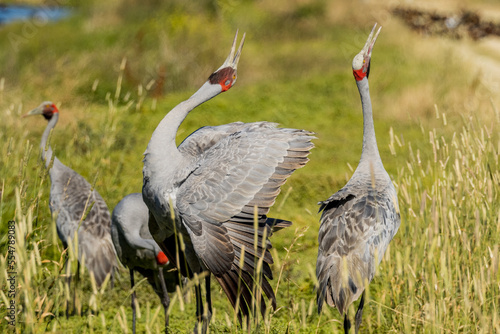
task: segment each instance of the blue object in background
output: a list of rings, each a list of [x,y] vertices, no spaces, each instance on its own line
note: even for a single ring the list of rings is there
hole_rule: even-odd
[[[14,5],[10,6],[4,5],[0,5],[0,24],[6,24],[11,23],[16,21],[20,21],[32,19],[42,21],[56,21],[64,18],[70,15],[71,11],[67,8],[61,7],[46,7],[24,6]]]

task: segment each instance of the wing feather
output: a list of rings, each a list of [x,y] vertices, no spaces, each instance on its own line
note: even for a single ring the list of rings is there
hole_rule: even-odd
[[[271,244],[267,239],[273,231],[289,226],[291,222],[270,219],[266,216],[280,191],[280,187],[295,170],[304,166],[308,161],[307,156],[312,148],[312,133],[302,130],[276,128],[276,124],[264,122],[257,123],[234,123],[219,129],[215,127],[202,128],[186,139],[179,147],[180,151],[193,156],[193,170],[178,189],[176,196],[176,207],[190,236],[193,247],[197,255],[208,269],[214,274],[234,307],[240,297],[239,316],[246,316],[252,311],[252,300],[260,300],[261,311],[265,313],[265,303],[255,290],[255,283],[259,285],[275,309],[276,303],[274,293],[266,278],[272,279],[271,267],[273,260],[270,252]],[[256,268],[259,259],[263,259],[261,272],[257,273]],[[257,218],[257,229],[253,226]],[[240,268],[240,261],[243,257],[243,264]]]
[[[74,233],[78,230],[79,244],[79,259],[85,254],[85,265],[93,274],[99,287],[107,274],[112,274],[114,269],[117,265],[116,255],[111,238],[111,217],[106,203],[97,191],[92,189],[91,185],[79,174],[59,162],[55,169],[50,171],[51,179],[51,211],[58,213],[56,222],[59,235],[65,246],[74,237]]]
[[[319,284],[318,295],[318,309],[321,310],[322,305],[325,300],[331,306],[337,307],[340,313],[344,313],[349,305],[361,295],[365,286],[365,281],[371,281],[375,273],[375,268],[379,264],[388,245],[400,225],[400,219],[390,194],[395,190],[391,184],[381,189],[365,191],[360,189],[372,189],[368,180],[367,184],[351,187],[345,187],[325,201],[320,203],[322,212],[320,229],[318,238],[319,244],[317,267],[317,275]],[[343,271],[347,264],[347,274]]]

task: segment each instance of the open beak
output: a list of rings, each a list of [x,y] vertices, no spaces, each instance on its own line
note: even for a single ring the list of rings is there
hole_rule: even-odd
[[[34,115],[38,115],[43,114],[43,111],[44,109],[42,105],[30,111],[26,114],[22,116],[23,118]]]
[[[364,47],[363,48],[363,52],[365,59],[370,60],[373,48],[373,47],[380,32],[382,27],[380,26],[374,36],[374,33],[377,26],[377,23],[375,23],[367,40]]]
[[[237,31],[234,38],[231,50],[229,55],[223,64],[219,69],[221,69],[226,67],[230,67],[236,70],[238,64],[245,38],[246,34],[244,33],[239,46],[238,50],[236,52],[236,44],[238,35],[238,31]]]

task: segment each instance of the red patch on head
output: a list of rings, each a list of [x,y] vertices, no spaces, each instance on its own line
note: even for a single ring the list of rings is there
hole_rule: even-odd
[[[232,86],[233,82],[236,77],[236,74],[234,69],[230,67],[226,67],[224,68],[219,70],[211,75],[208,80],[211,84],[220,84],[222,91],[223,92],[228,90]]]
[[[360,81],[365,77],[366,77],[367,74],[368,73],[363,71],[364,67],[360,68],[362,69],[357,70],[353,70],[353,74],[356,80],[356,81]]]
[[[157,264],[160,265],[164,265],[168,263],[169,261],[166,255],[161,251],[157,254],[156,258]]]
[[[46,104],[43,109],[43,113],[42,114],[46,120],[50,120],[54,114],[59,112],[55,104]]]

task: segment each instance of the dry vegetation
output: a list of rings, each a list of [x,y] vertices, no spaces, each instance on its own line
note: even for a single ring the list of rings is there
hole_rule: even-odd
[[[4,250],[0,259],[0,329],[9,328],[5,311],[11,300],[8,296],[7,271],[8,221],[15,220],[17,267],[16,296],[18,332],[100,332],[119,333],[131,331],[130,292],[127,272],[123,269],[114,288],[95,289],[86,272],[77,292],[77,306],[83,316],[63,317],[69,292],[65,286],[64,253],[48,208],[49,179],[38,157],[39,138],[46,124],[43,119],[20,119],[20,115],[48,98],[60,104],[61,119],[52,136],[52,146],[59,159],[95,184],[111,210],[125,194],[140,191],[142,183],[142,154],[152,132],[167,111],[190,95],[224,59],[235,29],[248,32],[235,88],[194,111],[182,126],[179,141],[200,126],[240,121],[268,120],[317,132],[318,139],[309,164],[292,176],[274,206],[272,215],[295,221],[293,227],[273,235],[278,311],[269,314],[252,330],[257,333],[329,333],[342,330],[338,311],[328,308],[319,316],[315,304],[315,274],[318,222],[317,203],[339,189],[350,176],[360,156],[362,128],[359,98],[350,69],[351,57],[358,51],[375,19],[384,27],[374,50],[370,80],[378,142],[383,161],[398,190],[402,223],[372,284],[363,318],[363,332],[378,333],[500,333],[500,166],[499,105],[497,80],[463,56],[464,47],[472,55],[486,45],[418,36],[389,15],[389,7],[375,3],[366,9],[367,17],[359,16],[358,3],[315,1],[202,1],[198,6],[177,2],[118,0],[79,6],[76,15],[68,20],[43,26],[15,52],[8,41],[9,33],[22,34],[23,24],[0,28],[0,174],[0,244]],[[163,321],[160,302],[144,281],[138,284],[139,307],[138,332],[161,333]],[[221,289],[214,283],[212,289],[215,310],[210,331],[234,333],[245,332],[236,325],[233,311]],[[194,327],[194,299],[190,292],[172,295],[171,322],[173,332],[187,332]]]

